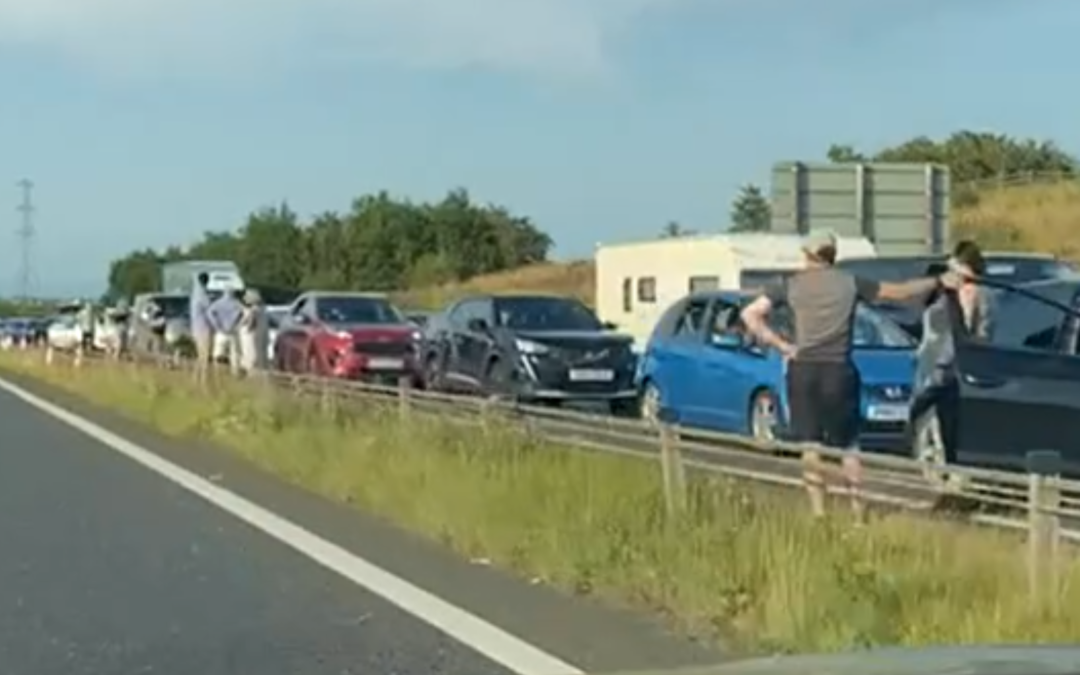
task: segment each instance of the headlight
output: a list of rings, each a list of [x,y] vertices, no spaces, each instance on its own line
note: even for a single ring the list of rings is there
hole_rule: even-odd
[[[520,353],[530,355],[539,355],[548,353],[550,350],[547,346],[533,341],[521,339],[517,339],[515,342],[515,347]]]

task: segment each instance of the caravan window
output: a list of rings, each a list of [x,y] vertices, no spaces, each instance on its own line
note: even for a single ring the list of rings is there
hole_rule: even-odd
[[[622,290],[622,304],[624,313],[630,313],[633,308],[632,298],[633,288],[633,280],[628,277],[623,279]]]
[[[638,302],[647,303],[656,303],[656,281],[655,277],[644,277],[637,280],[637,298]]]
[[[720,290],[719,277],[715,276],[694,276],[689,278],[689,291],[691,294],[696,293]]]

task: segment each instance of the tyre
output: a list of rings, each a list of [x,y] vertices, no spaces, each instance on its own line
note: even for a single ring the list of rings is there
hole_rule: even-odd
[[[756,440],[767,442],[776,441],[776,428],[779,422],[777,397],[771,390],[763,389],[755,392],[750,401],[748,413],[748,423],[750,435]]]
[[[610,402],[609,407],[612,416],[624,418],[636,418],[641,416],[641,404],[639,400],[635,398],[617,399]]]

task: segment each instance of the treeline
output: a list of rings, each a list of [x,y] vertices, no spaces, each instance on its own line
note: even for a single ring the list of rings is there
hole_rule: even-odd
[[[392,290],[439,284],[546,260],[553,240],[526,218],[498,205],[476,205],[465,190],[454,190],[436,203],[418,203],[381,193],[356,198],[347,213],[328,212],[305,222],[285,204],[253,213],[236,231],[209,232],[191,246],[136,250],[111,263],[108,279],[109,296],[127,297],[159,288],[161,262],[188,259],[229,259],[237,262],[247,280],[259,286],[338,289]],[[871,152],[848,145],[832,145],[825,154],[829,162],[937,162],[951,167],[954,201],[958,206],[977,202],[981,188],[1022,176],[1053,174],[1063,177],[1079,175],[1078,160],[1051,141],[972,131],[959,131],[941,140],[921,137]],[[761,231],[769,228],[770,207],[765,187],[749,184],[736,197],[725,223],[696,224],[689,229],[673,221],[662,228],[662,236],[679,236],[705,230]]]
[[[396,198],[385,192],[356,198],[346,213],[325,212],[305,223],[287,204],[255,211],[236,231],[207,232],[199,241],[185,248],[136,250],[110,264],[107,293],[114,299],[159,290],[161,263],[189,259],[234,260],[248,283],[260,286],[346,290],[389,290],[454,281],[546,260],[553,240],[529,220],[501,206],[475,204],[465,190],[458,189],[435,203],[418,203]]]

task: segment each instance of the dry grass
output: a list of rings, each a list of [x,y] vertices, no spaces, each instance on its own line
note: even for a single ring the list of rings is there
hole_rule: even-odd
[[[871,645],[994,642],[1073,642],[1080,638],[1080,571],[1070,560],[1061,572],[1061,585],[1046,603],[1034,605],[1026,597],[1020,541],[1006,534],[902,516],[881,516],[860,529],[840,518],[820,523],[807,518],[801,497],[728,480],[693,480],[687,516],[675,523],[665,520],[658,468],[647,462],[579,452],[498,426],[465,430],[449,421],[414,415],[406,427],[397,415],[370,402],[324,406],[250,383],[225,381],[209,393],[198,389],[188,374],[102,364],[86,365],[77,373],[68,365],[45,366],[39,356],[4,353],[0,366],[43,380],[148,423],[171,435],[204,437],[289,480],[374,513],[385,515],[470,557],[484,557],[523,576],[663,614],[683,630],[717,639],[744,652],[838,650]]]
[[[1080,182],[1070,182],[1007,188],[984,192],[975,206],[956,210],[952,217],[955,236],[959,238],[974,238],[989,249],[1048,252],[1069,259],[1080,259],[1080,230],[1076,227],[1080,219]]]
[[[591,305],[593,301],[595,285],[595,267],[591,261],[574,261],[567,263],[546,263],[527,266],[504,272],[476,277],[463,282],[430,288],[407,291],[397,294],[396,300],[404,307],[427,308],[437,308],[464,295],[475,293],[516,291],[546,293],[575,297]]]
[[[990,250],[1008,250],[1049,252],[1065,258],[1080,260],[1080,232],[1074,224],[1080,220],[1080,182],[1064,182],[1055,184],[1023,185],[988,190],[981,193],[979,202],[976,206],[956,208],[951,215],[955,239],[974,238]],[[404,306],[434,308],[468,293],[479,292],[534,291],[576,297],[594,306],[595,286],[595,269],[592,261],[575,261],[568,263],[551,263],[531,266],[475,278],[461,283],[409,291],[398,295]]]

